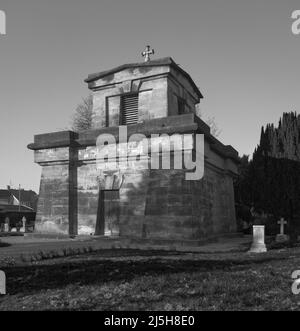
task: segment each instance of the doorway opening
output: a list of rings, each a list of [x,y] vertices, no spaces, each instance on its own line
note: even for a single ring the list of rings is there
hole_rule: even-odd
[[[120,222],[120,194],[119,190],[100,190],[99,195],[98,209],[96,227],[95,235],[102,235],[110,237],[113,236],[120,236],[119,220]]]

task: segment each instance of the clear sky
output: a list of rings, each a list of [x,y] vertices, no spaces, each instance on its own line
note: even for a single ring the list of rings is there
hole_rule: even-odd
[[[40,173],[40,167],[33,164],[33,152],[26,149],[27,144],[33,142],[33,135],[64,129],[69,126],[72,112],[81,99],[88,94],[87,86],[83,81],[89,73],[105,70],[124,63],[142,61],[140,53],[148,43],[157,50],[154,58],[170,56],[190,74],[204,95],[202,109],[208,116],[214,116],[222,132],[220,138],[223,143],[232,145],[242,154],[250,154],[258,143],[261,126],[271,122],[276,122],[284,111],[300,111],[300,37],[291,33],[291,12],[300,9],[299,0],[183,0],[1,0],[0,9],[5,11],[7,16],[7,36],[0,36],[0,144],[1,148],[0,165],[0,188],[10,183],[38,190]]]

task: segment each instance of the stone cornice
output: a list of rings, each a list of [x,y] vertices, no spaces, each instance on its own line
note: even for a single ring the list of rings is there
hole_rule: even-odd
[[[204,134],[206,139],[209,143],[212,150],[223,157],[231,159],[236,162],[239,162],[238,153],[231,145],[225,146],[221,142],[211,135],[209,126],[194,114],[186,114],[182,115],[172,116],[147,121],[133,125],[127,126],[127,131],[128,137],[134,134],[142,134],[149,138],[153,134],[176,134],[193,133]],[[108,127],[105,128],[90,130],[79,133],[68,131],[37,135],[34,138],[34,143],[28,145],[28,148],[32,150],[38,150],[60,148],[66,147],[75,148],[83,148],[96,145],[97,138],[102,134],[112,134],[115,138],[117,143],[119,139],[119,127]]]

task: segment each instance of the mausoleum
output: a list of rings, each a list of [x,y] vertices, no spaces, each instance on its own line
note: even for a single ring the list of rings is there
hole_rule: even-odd
[[[238,154],[234,147],[224,145],[211,134],[210,127],[197,116],[195,107],[203,97],[190,75],[186,72],[169,57],[151,61],[148,54],[147,62],[125,64],[109,70],[89,75],[85,81],[93,96],[93,129],[81,132],[68,131],[36,135],[33,143],[28,146],[34,152],[35,162],[42,166],[42,171],[36,223],[36,232],[72,235],[92,234],[99,235],[154,239],[199,240],[213,236],[235,232],[236,227],[233,179],[237,174]],[[175,156],[186,155],[194,159],[202,153],[203,171],[201,178],[188,180],[186,175],[194,171],[174,166]],[[172,134],[181,137],[187,144],[173,143],[171,149],[171,169],[162,169],[160,159],[168,152],[162,146],[161,141]],[[113,139],[108,139],[104,145],[106,149],[114,151],[113,158],[99,158],[99,136],[101,141],[112,136],[117,144],[113,145]],[[203,149],[196,150],[196,135],[203,137]],[[120,128],[125,129],[128,142],[126,153],[122,153],[125,145]],[[156,148],[150,151],[143,142],[149,142],[153,134],[156,138],[149,145],[153,144]],[[127,167],[118,166],[116,160],[130,161]],[[153,157],[158,161],[159,167],[153,167]]]

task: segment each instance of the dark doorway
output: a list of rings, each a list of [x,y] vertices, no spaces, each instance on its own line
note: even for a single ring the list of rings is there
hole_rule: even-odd
[[[97,219],[95,235],[115,236],[119,236],[120,232],[119,228],[120,210],[120,195],[119,190],[101,190],[99,193],[99,198]]]

